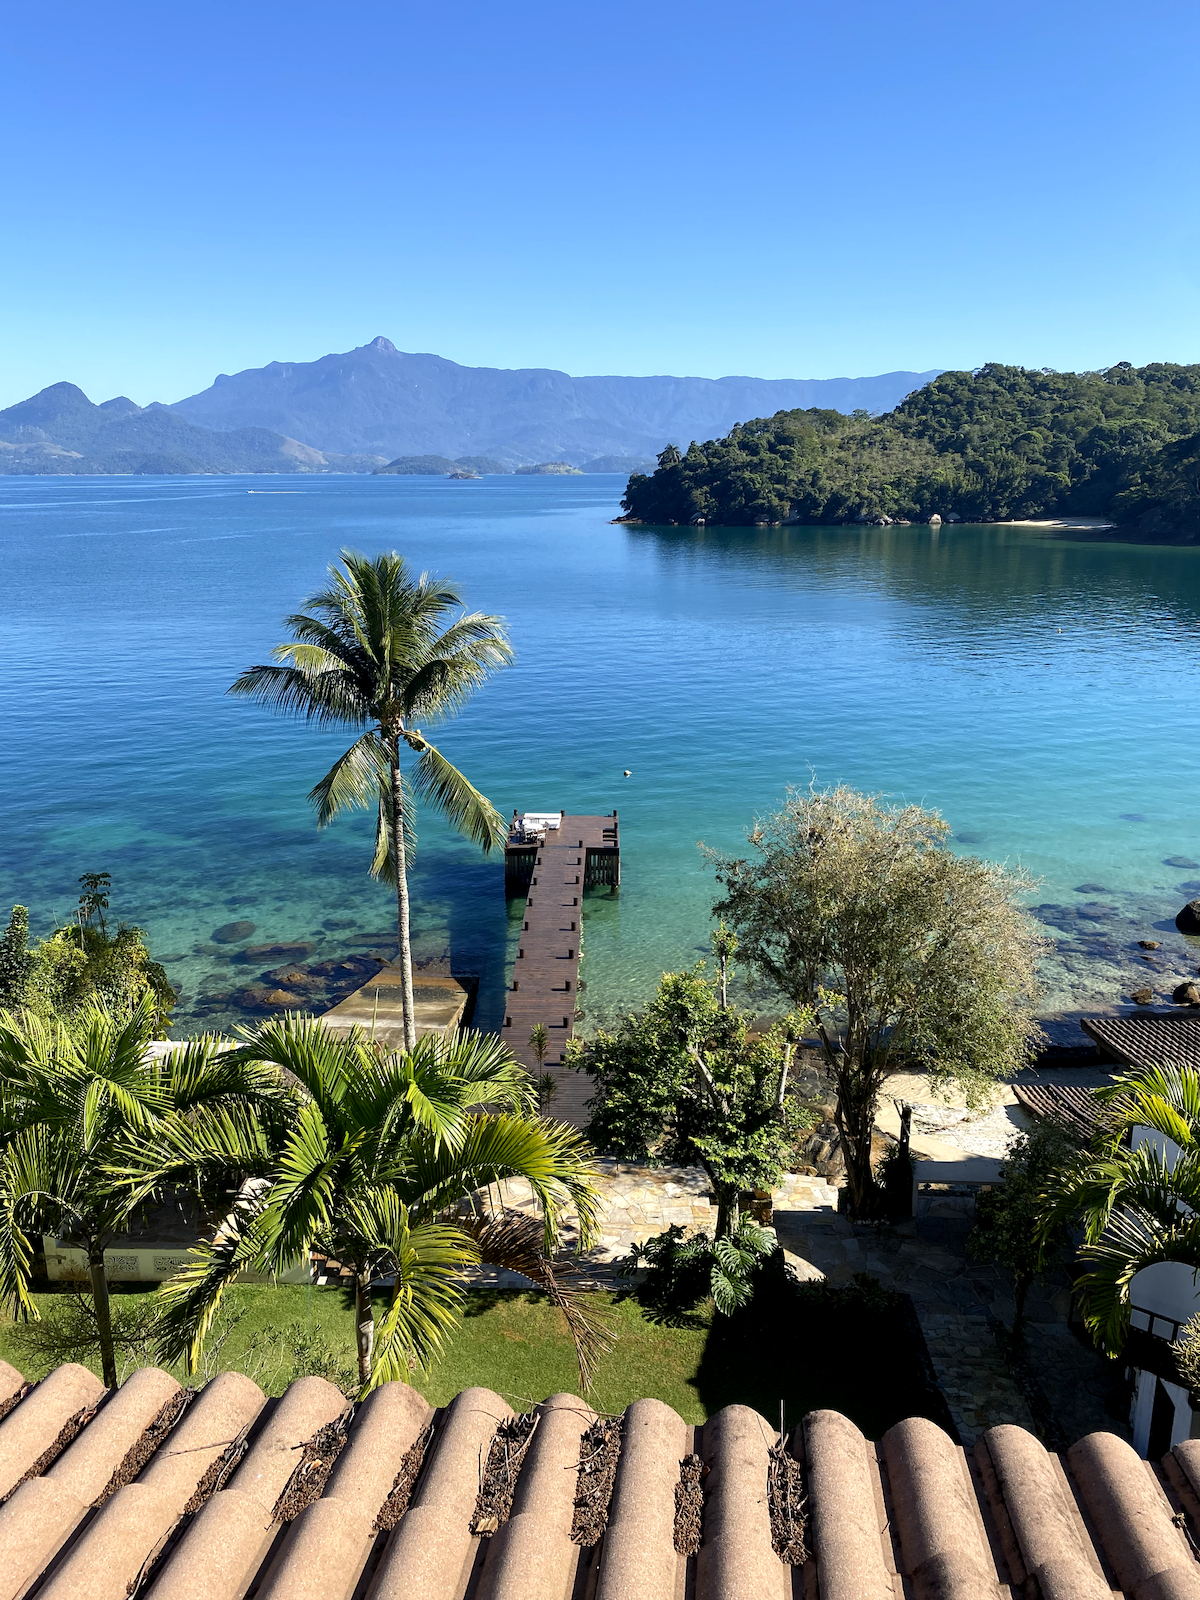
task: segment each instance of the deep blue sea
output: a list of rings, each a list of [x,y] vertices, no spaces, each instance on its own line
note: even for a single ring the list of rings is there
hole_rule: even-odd
[[[236,917],[254,921],[257,940],[311,939],[323,957],[390,927],[391,897],[366,876],[373,825],[364,815],[318,833],[305,795],[345,742],[226,697],[228,684],[283,636],[281,618],[317,586],[340,548],[389,549],[460,583],[470,605],[506,615],[518,657],[437,739],[501,810],[620,811],[624,886],[592,897],[585,927],[586,1028],[645,998],[662,970],[692,962],[706,941],[714,886],[696,842],[729,848],[790,786],[841,781],[940,809],[963,849],[1022,864],[1042,880],[1034,899],[1058,944],[1046,970],[1046,1016],[1064,1019],[1119,1004],[1136,979],[1166,992],[1200,957],[1170,919],[1200,888],[1200,551],[1080,541],[998,526],[659,530],[612,525],[624,482],[616,477],[334,478],[0,478],[2,782],[0,786],[0,910],[24,901],[39,932],[71,914],[82,871],[113,874],[112,914],[141,924],[182,992],[176,1032],[187,1032],[195,997],[227,983],[229,951],[210,942],[213,928]],[[486,860],[426,816],[413,880],[418,948],[481,974],[480,1023],[498,1020],[508,931],[501,862]],[[1148,963],[1136,940],[1163,939]]]

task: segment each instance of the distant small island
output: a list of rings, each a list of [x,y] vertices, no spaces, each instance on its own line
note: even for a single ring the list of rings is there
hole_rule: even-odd
[[[546,462],[515,467],[516,474],[523,475],[583,475],[582,469],[563,461],[557,462]]]
[[[511,469],[499,461],[484,457],[465,457],[454,460],[438,455],[403,456],[375,469],[375,475],[410,475],[464,477],[478,476],[484,473],[508,474]]]
[[[1177,543],[1200,542],[1200,365],[1119,363],[1103,372],[1073,374],[992,364],[971,372],[944,372],[883,416],[818,409],[784,411],[736,426],[725,438],[661,451],[654,474],[632,474],[622,504],[628,522],[742,525],[1030,521],[1097,517],[1114,525],[1121,537]]]

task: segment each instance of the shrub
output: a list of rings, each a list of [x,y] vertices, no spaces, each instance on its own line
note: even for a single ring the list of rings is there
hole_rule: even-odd
[[[617,1268],[621,1276],[630,1276],[643,1264],[649,1271],[636,1292],[641,1305],[665,1319],[676,1319],[695,1309],[704,1299],[711,1296],[718,1311],[726,1315],[749,1302],[754,1292],[754,1277],[760,1262],[777,1248],[774,1234],[743,1217],[734,1232],[717,1240],[702,1232],[685,1239],[683,1227],[676,1225],[636,1246]]]

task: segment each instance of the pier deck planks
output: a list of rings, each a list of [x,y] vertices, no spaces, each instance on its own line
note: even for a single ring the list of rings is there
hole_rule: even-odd
[[[617,813],[607,816],[562,816],[558,830],[548,830],[534,857],[518,950],[508,988],[502,1036],[518,1060],[534,1074],[540,1070],[528,1038],[536,1023],[544,1023],[550,1040],[542,1070],[553,1074],[558,1085],[557,1095],[547,1108],[547,1115],[580,1127],[587,1121],[586,1102],[594,1090],[589,1078],[564,1066],[566,1046],[574,1034],[579,979],[583,901],[589,849],[611,859],[619,851]]]

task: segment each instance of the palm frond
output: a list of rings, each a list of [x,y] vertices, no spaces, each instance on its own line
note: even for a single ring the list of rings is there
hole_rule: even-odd
[[[565,1213],[575,1211],[579,1225],[579,1249],[586,1249],[597,1234],[600,1218],[600,1200],[596,1182],[599,1174],[586,1141],[578,1131],[551,1120],[504,1113],[472,1113],[465,1121],[461,1142],[454,1150],[436,1149],[429,1140],[411,1140],[408,1163],[396,1177],[397,1188],[421,1218],[442,1214],[475,1192],[511,1178],[527,1179],[542,1216],[544,1247],[549,1255],[556,1249]]]
[[[37,1313],[30,1291],[34,1249],[33,1236],[44,1231],[57,1233],[65,1221],[77,1221],[79,1211],[76,1179],[61,1140],[42,1124],[17,1131],[0,1154],[0,1298]]]
[[[307,1256],[315,1244],[331,1235],[338,1195],[337,1172],[346,1152],[336,1146],[317,1106],[311,1102],[300,1107],[289,1128],[286,1144],[279,1156],[268,1199],[260,1217],[263,1257],[274,1271],[284,1271]]]
[[[463,1269],[478,1262],[478,1253],[472,1241],[455,1225],[438,1221],[412,1225],[407,1209],[392,1189],[385,1186],[373,1189],[352,1201],[345,1209],[344,1222],[378,1273],[395,1276],[389,1309],[376,1331],[370,1388],[393,1379],[409,1380],[413,1364],[425,1366],[440,1352],[457,1322],[463,1297]]]
[[[300,667],[260,664],[245,670],[228,689],[228,694],[253,700],[267,708],[325,727],[360,726],[370,718],[371,710],[350,675],[341,671],[308,672]]]
[[[1130,1289],[1137,1272],[1164,1261],[1180,1262],[1200,1270],[1200,1218],[1181,1219],[1175,1227],[1165,1227],[1159,1220],[1132,1206],[1114,1214],[1102,1238],[1082,1245],[1079,1256],[1093,1268],[1075,1281],[1084,1322],[1102,1348],[1115,1357],[1123,1347],[1130,1321]]]
[[[423,749],[408,780],[417,797],[441,812],[450,823],[486,853],[505,842],[508,830],[506,823],[489,800],[431,744],[422,740]]]
[[[261,1219],[252,1206],[241,1205],[226,1219],[213,1243],[193,1250],[189,1264],[159,1288],[156,1295],[155,1339],[159,1360],[165,1365],[184,1360],[190,1373],[199,1365],[205,1341],[229,1284],[244,1270],[259,1267],[263,1251]]]
[[[128,1132],[116,1141],[105,1162],[105,1174],[127,1197],[131,1209],[173,1184],[240,1179],[246,1176],[263,1176],[273,1169],[278,1133],[260,1102],[195,1105],[180,1113],[171,1113],[157,1122],[149,1136]]]
[[[318,1106],[327,1122],[334,1125],[338,1119],[337,1106],[346,1093],[347,1083],[363,1071],[364,1053],[361,1041],[353,1037],[343,1038],[324,1027],[318,1018],[290,1014],[271,1019],[245,1035],[245,1041],[235,1053],[238,1059],[272,1065],[302,1087]]]
[[[536,1108],[536,1094],[528,1074],[499,1036],[463,1028],[449,1035],[430,1033],[419,1039],[411,1055],[415,1067],[419,1069],[426,1063],[457,1082],[459,1102],[464,1108],[486,1105],[501,1109],[530,1113]]]
[[[309,793],[308,798],[317,811],[318,827],[326,827],[340,811],[350,808],[365,808],[377,803],[382,789],[388,785],[388,766],[387,755],[377,734],[369,731],[343,753]]]
[[[604,1318],[564,1285],[563,1278],[578,1270],[571,1261],[556,1264],[545,1248],[544,1228],[538,1219],[507,1209],[492,1214],[458,1214],[455,1225],[474,1242],[481,1263],[518,1272],[540,1288],[563,1313],[576,1350],[582,1393],[590,1391],[598,1361],[615,1343],[616,1334]]]
[[[430,645],[427,656],[407,680],[404,690],[403,707],[405,715],[437,722],[459,710],[492,672],[510,663],[514,653],[504,631],[502,618],[473,613],[463,616]]]

